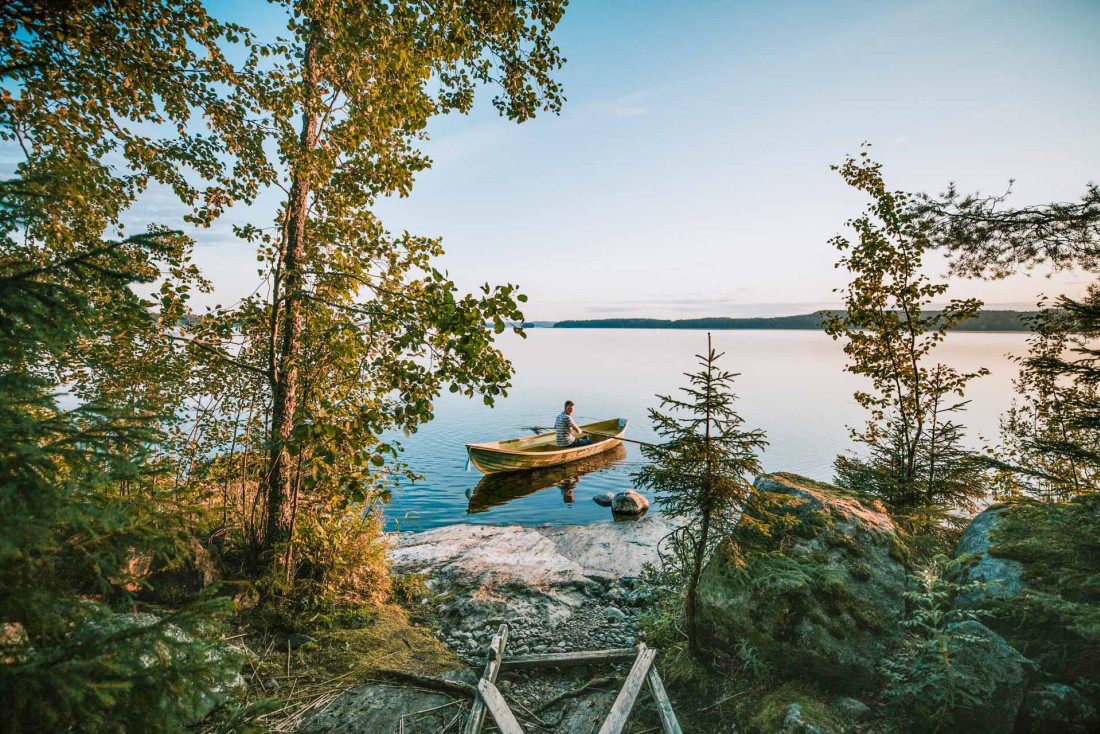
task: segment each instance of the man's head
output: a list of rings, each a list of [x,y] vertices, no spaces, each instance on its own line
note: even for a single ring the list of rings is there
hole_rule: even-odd
[[[567,400],[564,405],[564,411],[567,415],[571,415],[573,411],[574,406],[574,402],[570,400]]]

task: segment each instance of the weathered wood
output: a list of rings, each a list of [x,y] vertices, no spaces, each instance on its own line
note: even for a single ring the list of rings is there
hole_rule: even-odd
[[[557,446],[555,433],[491,442],[466,445],[469,459],[473,465],[486,474],[501,472],[533,469],[559,465],[575,460],[592,456],[616,447],[626,430],[628,420],[615,418],[580,426],[581,432],[593,432],[608,436],[584,445],[561,448]]]
[[[488,658],[482,679],[494,684],[501,666],[508,636],[508,624],[501,624],[497,632],[492,639],[489,647]],[[482,699],[479,695],[474,701],[466,724],[465,734],[478,734],[484,723],[486,708]]]
[[[647,648],[644,643],[639,646],[637,656],[625,683],[614,703],[611,710],[599,730],[599,734],[620,734],[625,726],[640,690],[645,683],[647,675],[652,665],[655,651]]]
[[[492,682],[482,678],[479,682],[478,688],[480,693],[480,698],[484,703],[501,733],[502,734],[523,734],[523,731],[498,690]]]
[[[646,677],[647,683],[656,704],[658,714],[664,734],[683,734],[662,681],[655,666],[651,666]]]
[[[522,655],[505,657],[502,662],[502,667],[506,669],[519,669],[576,666],[619,663],[634,660],[639,652],[634,648],[606,649],[605,650]]]

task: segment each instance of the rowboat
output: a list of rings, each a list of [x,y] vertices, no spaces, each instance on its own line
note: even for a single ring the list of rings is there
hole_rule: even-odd
[[[531,470],[488,474],[484,475],[475,487],[467,491],[468,504],[467,514],[481,513],[555,486],[561,488],[563,502],[571,502],[571,490],[583,476],[599,472],[620,463],[627,457],[625,448],[622,443],[597,455],[560,465]]]
[[[552,432],[514,439],[466,445],[468,455],[472,464],[485,474],[542,468],[567,463],[599,454],[621,444],[620,439],[625,433],[628,421],[620,417],[594,423],[581,425],[580,429],[588,434],[593,442],[583,446],[559,448],[556,443],[556,434]]]

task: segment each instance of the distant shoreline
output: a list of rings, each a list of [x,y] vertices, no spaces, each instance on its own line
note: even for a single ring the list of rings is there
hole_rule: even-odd
[[[676,320],[644,318],[613,318],[601,319],[527,322],[523,325],[529,328],[545,328],[582,329],[586,328],[623,329],[754,330],[822,330],[821,320],[823,315],[830,312],[820,311],[814,313],[790,316],[772,317],[712,317]],[[964,322],[953,330],[964,332],[1031,332],[1029,322],[1039,311],[990,310],[981,312],[977,318]]]

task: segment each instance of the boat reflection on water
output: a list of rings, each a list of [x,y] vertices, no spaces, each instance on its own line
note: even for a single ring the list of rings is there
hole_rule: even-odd
[[[556,486],[561,492],[563,503],[574,503],[574,490],[584,475],[597,472],[620,464],[626,457],[626,448],[621,444],[614,448],[593,456],[565,464],[533,470],[490,474],[485,475],[475,487],[467,491],[468,503],[467,514],[481,513],[545,489]]]

